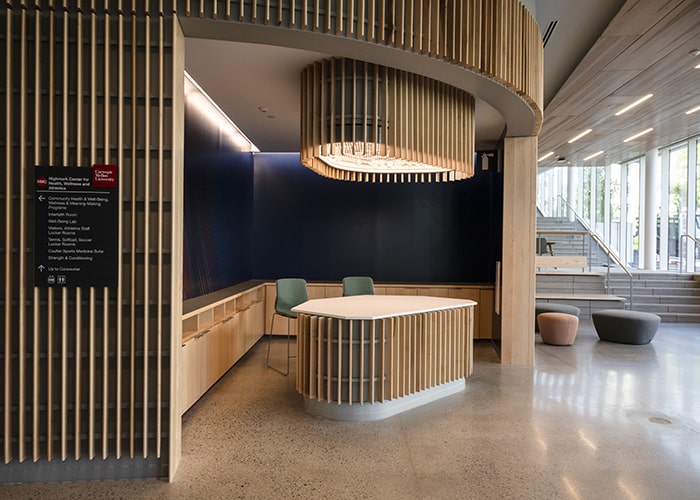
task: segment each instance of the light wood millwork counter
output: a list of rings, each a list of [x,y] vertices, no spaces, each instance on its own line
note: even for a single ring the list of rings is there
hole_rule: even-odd
[[[184,413],[271,328],[270,322],[275,300],[275,282],[251,280],[183,302],[182,331],[179,353],[178,391],[180,413]],[[419,296],[422,300],[434,298],[457,299],[466,300],[474,304],[469,313],[474,326],[473,338],[493,339],[493,308],[494,292],[493,285],[441,284],[375,284],[375,296],[397,296],[405,305]],[[342,284],[335,282],[309,282],[308,293],[310,299],[325,299],[342,296]],[[286,334],[286,322],[277,320],[272,334]],[[291,321],[291,333],[296,336],[297,322]]]
[[[178,385],[180,394],[180,414],[188,409],[237,361],[260,339],[264,330],[265,302],[265,283],[260,281],[250,281],[186,301],[183,307],[183,334],[180,351],[180,369]]]
[[[304,396],[306,409],[312,414],[339,420],[377,420],[413,408],[464,389],[464,381],[472,372],[473,309],[477,302],[470,300],[421,296],[366,295],[310,300],[293,309],[298,313],[297,356],[297,390]]]

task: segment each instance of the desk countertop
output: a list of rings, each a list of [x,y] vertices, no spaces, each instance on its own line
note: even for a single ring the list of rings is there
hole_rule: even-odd
[[[309,300],[291,309],[295,312],[304,314],[352,320],[372,320],[405,315],[457,308],[477,305],[473,300],[425,296],[399,295],[357,295],[359,296],[339,297]]]

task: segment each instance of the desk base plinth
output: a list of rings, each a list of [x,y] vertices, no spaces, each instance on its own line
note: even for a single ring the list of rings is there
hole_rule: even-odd
[[[298,318],[296,390],[304,396],[306,408],[311,414],[337,420],[376,420],[391,416],[463,390],[466,379],[472,372],[473,302],[464,300],[448,309],[430,310],[375,319],[347,319],[299,312]]]
[[[464,391],[466,387],[466,379],[461,379],[394,400],[382,402],[358,404],[339,403],[315,400],[305,398],[304,404],[307,412],[312,415],[333,420],[352,421],[370,421],[383,419],[430,403],[438,400]]]

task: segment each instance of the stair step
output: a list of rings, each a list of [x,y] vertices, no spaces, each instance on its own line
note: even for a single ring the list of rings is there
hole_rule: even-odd
[[[632,309],[658,314],[665,322],[681,322],[700,323],[700,281],[696,281],[692,275],[672,273],[640,273],[634,275],[632,280],[633,292]],[[619,273],[611,274],[609,280],[610,285],[607,292],[603,292],[607,272],[590,272],[586,273],[571,272],[567,273],[538,273],[536,277],[536,293],[606,293],[629,299],[630,281],[628,277]],[[590,310],[611,307],[597,302],[590,305]]]
[[[640,304],[635,301],[632,309],[655,313],[691,314],[700,314],[700,305],[687,305],[665,304]]]
[[[654,274],[650,275],[644,274],[633,274],[633,282],[658,283],[678,282],[687,283],[693,283],[700,284],[700,281],[694,278],[693,274],[685,274],[669,273],[664,275],[662,274]],[[620,280],[629,281],[629,277],[627,275],[616,272],[615,273],[611,272],[610,277],[611,280]]]
[[[536,276],[536,291],[539,293],[595,293],[597,294],[604,293],[604,284],[601,276],[597,274],[575,273],[538,273]]]
[[[691,288],[649,288],[633,287],[633,295],[653,295],[672,296],[695,297],[700,298],[700,290]],[[609,293],[617,295],[629,295],[629,286],[620,285],[618,286],[613,286],[609,288]]]
[[[685,314],[663,313],[655,313],[660,317],[662,322],[673,322],[696,323],[700,323],[700,314]]]
[[[678,297],[680,296],[654,295],[634,295],[634,304],[666,304],[689,305],[700,305],[700,298],[688,296]],[[622,294],[614,294],[618,296]]]
[[[641,286],[659,286],[688,287],[696,287],[700,288],[700,282],[690,278],[667,279],[647,278],[643,279],[637,278],[632,278],[632,283]],[[611,274],[609,281],[612,283],[629,283],[629,277],[613,276]]]

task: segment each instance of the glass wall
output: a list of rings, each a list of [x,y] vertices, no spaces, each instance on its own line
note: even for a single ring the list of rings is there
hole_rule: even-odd
[[[645,213],[656,218],[656,269],[672,271],[700,271],[700,245],[693,240],[700,238],[700,136],[659,149],[661,182],[649,187],[657,190],[659,207],[645,207],[645,158],[635,158],[620,164],[592,165],[543,169],[538,175],[537,205],[545,216],[566,217],[566,209],[561,200],[566,200],[575,210],[581,224],[588,226],[602,238],[623,263],[632,269],[640,265],[640,241],[644,240],[643,236]],[[567,186],[568,182],[576,182],[577,188],[568,192],[573,199],[567,200]]]

